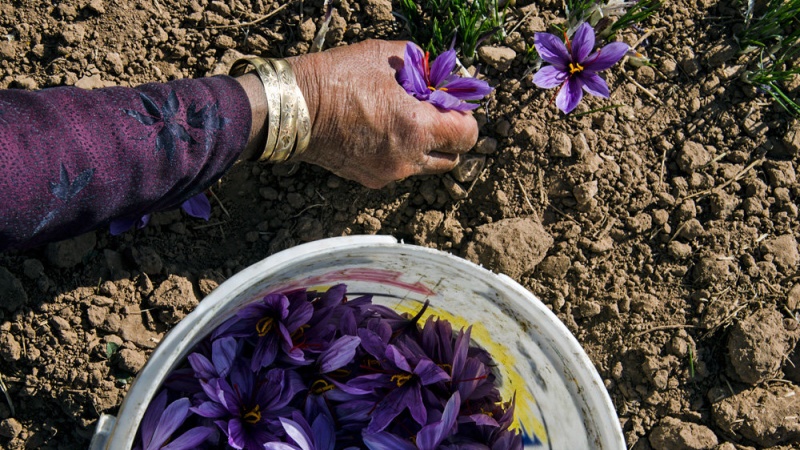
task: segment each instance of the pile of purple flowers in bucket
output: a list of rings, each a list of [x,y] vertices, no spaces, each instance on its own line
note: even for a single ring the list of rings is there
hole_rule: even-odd
[[[427,303],[416,316],[402,315],[385,306],[373,304],[370,294],[349,299],[342,283],[323,293],[303,289],[271,294],[247,306],[209,335],[168,378],[149,406],[138,431],[135,448],[144,450],[215,449],[319,450],[352,449],[391,450],[476,449],[523,449],[522,435],[510,428],[514,417],[514,401],[504,402],[495,384],[492,359],[486,351],[469,343],[471,328],[455,332],[448,321],[431,317],[419,324]]]

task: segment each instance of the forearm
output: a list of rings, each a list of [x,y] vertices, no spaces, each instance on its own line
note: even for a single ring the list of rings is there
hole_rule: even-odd
[[[245,147],[254,148],[261,127],[251,127],[252,111],[248,92],[233,79],[224,77],[192,80],[180,80],[164,84],[151,84],[134,88],[112,88],[89,91],[73,88],[57,88],[34,92],[12,90],[0,91],[0,243],[0,249],[26,247],[79,234],[106,224],[113,218],[138,215],[175,206],[211,185],[242,155]],[[250,128],[259,128],[253,137]]]

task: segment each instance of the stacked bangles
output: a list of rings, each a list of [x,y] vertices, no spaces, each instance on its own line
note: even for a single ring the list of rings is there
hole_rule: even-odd
[[[282,162],[301,154],[306,150],[310,140],[310,115],[302,93],[298,86],[293,72],[289,64],[284,59],[266,59],[259,57],[247,57],[236,61],[232,66],[229,72],[231,76],[239,76],[247,72],[248,66],[252,66],[262,82],[267,100],[268,112],[268,133],[265,147],[258,161]]]

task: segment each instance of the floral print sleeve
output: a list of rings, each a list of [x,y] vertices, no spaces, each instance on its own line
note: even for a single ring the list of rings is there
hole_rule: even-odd
[[[250,107],[245,92],[231,77],[220,76],[193,80],[178,80],[163,84],[149,84],[134,88],[117,87],[88,91],[73,87],[61,87],[38,91],[0,90],[0,250],[31,247],[41,243],[70,237],[110,223],[113,219],[138,217],[151,212],[175,207],[207,188],[232,166],[246,145],[251,123]]]

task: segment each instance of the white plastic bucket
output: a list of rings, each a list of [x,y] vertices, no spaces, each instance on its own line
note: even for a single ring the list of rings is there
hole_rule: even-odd
[[[126,450],[132,447],[135,434],[146,409],[164,379],[201,339],[244,305],[271,292],[300,287],[319,290],[344,282],[349,293],[372,293],[374,302],[415,313],[426,299],[430,301],[429,313],[449,320],[455,329],[473,324],[472,339],[491,353],[498,363],[502,392],[505,400],[516,394],[518,424],[532,440],[525,448],[565,450],[587,449],[624,450],[625,445],[616,413],[599,375],[575,338],[550,310],[531,293],[507,276],[495,274],[470,262],[447,253],[427,248],[399,243],[390,236],[351,236],[320,240],[283,251],[252,265],[223,283],[203,300],[198,307],[171,330],[155,350],[131,387],[116,417],[104,416],[99,422],[89,450]]]

